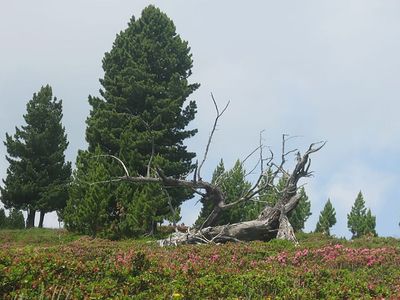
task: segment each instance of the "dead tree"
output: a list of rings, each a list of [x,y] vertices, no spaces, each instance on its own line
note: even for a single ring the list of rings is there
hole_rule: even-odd
[[[214,184],[204,181],[201,175],[201,169],[206,159],[218,121],[228,107],[229,102],[221,112],[212,94],[211,96],[216,110],[216,116],[212,130],[210,134],[203,159],[194,172],[193,179],[180,179],[165,176],[162,169],[155,167],[155,176],[150,176],[149,170],[145,177],[141,176],[135,177],[129,175],[127,167],[120,159],[114,156],[106,155],[118,161],[123,168],[125,174],[111,181],[124,181],[142,184],[157,183],[166,188],[174,187],[187,188],[192,190],[214,205],[213,210],[200,227],[189,229],[187,233],[175,232],[166,239],[159,241],[161,246],[170,245],[204,243],[220,243],[230,241],[250,241],[257,240],[266,241],[276,238],[289,240],[297,243],[293,228],[288,219],[288,215],[297,205],[300,199],[299,188],[299,179],[311,176],[310,166],[311,162],[310,155],[320,150],[327,142],[312,143],[302,155],[297,149],[286,150],[286,143],[289,138],[285,133],[282,137],[282,146],[279,164],[275,162],[274,155],[270,149],[268,158],[263,158],[263,150],[262,139],[260,133],[260,145],[251,155],[258,150],[260,155],[258,162],[260,173],[254,185],[240,198],[227,204],[223,190],[218,185],[218,181]],[[286,177],[286,184],[282,190],[278,191],[279,199],[273,207],[266,205],[257,218],[253,220],[220,226],[214,226],[221,212],[244,202],[255,201],[259,198],[260,193],[276,188],[273,181],[282,176]],[[290,172],[284,169],[289,154],[295,154],[296,162],[294,169]],[[149,161],[148,170],[150,169],[154,151]]]

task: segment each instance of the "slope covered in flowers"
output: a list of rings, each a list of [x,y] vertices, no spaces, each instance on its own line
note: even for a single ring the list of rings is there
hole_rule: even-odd
[[[398,240],[389,238],[367,238],[351,241],[328,238],[318,235],[303,235],[299,238],[301,243],[298,248],[287,242],[276,240],[268,243],[256,242],[239,244],[211,245],[190,245],[167,248],[159,248],[154,241],[140,241],[128,240],[119,242],[73,236],[61,231],[48,232],[42,237],[34,238],[44,232],[33,231],[24,238],[15,238],[16,233],[0,233],[0,299],[7,299],[170,299],[363,299],[400,298],[400,244]]]

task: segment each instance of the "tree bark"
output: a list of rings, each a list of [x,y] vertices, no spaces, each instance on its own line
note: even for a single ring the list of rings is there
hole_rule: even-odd
[[[38,227],[41,228],[43,228],[43,224],[45,215],[45,212],[44,211],[40,211],[40,218]]]
[[[26,224],[26,228],[32,228],[34,227],[34,223],[35,219],[36,210],[32,209],[28,209],[27,216]]]

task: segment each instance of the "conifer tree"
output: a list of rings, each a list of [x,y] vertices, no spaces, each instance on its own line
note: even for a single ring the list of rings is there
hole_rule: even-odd
[[[213,209],[214,205],[214,204],[209,201],[206,201],[208,200],[203,198],[199,200],[201,201],[202,207],[199,215],[195,223],[196,226],[201,226],[209,215]],[[221,159],[215,170],[214,170],[212,175],[211,184],[216,185],[221,187],[222,186],[223,178],[225,174],[225,169],[223,159]]]
[[[69,190],[70,198],[64,211],[62,216],[67,229],[80,232],[91,236],[102,235],[107,236],[106,231],[113,223],[115,217],[116,211],[109,213],[108,208],[112,199],[110,196],[110,190],[113,188],[111,183],[106,182],[109,178],[106,164],[95,158],[91,159],[82,155],[78,157],[77,164],[77,168],[74,172],[74,181]],[[81,180],[82,177],[80,173],[84,168],[85,174],[84,178],[87,182]],[[97,148],[94,155],[99,155],[102,153]]]
[[[21,229],[25,228],[25,222],[22,211],[15,209],[11,209],[9,215],[6,220],[6,228],[11,229]]]
[[[330,234],[330,228],[334,225],[335,225],[337,221],[336,218],[336,213],[334,208],[331,203],[330,199],[329,198],[320,214],[319,219],[316,226],[315,232],[320,232],[329,236]]]
[[[195,166],[191,163],[196,153],[189,152],[184,144],[184,140],[193,136],[198,131],[194,129],[185,129],[196,113],[196,105],[194,101],[186,102],[189,96],[198,88],[199,84],[189,84],[188,79],[191,74],[192,58],[187,42],[182,40],[178,34],[172,21],[156,7],[150,5],[144,9],[139,19],[132,18],[128,24],[128,28],[118,34],[110,52],[106,53],[103,61],[104,77],[100,81],[103,87],[100,91],[101,97],[89,97],[91,111],[87,121],[86,139],[89,145],[87,151],[81,151],[79,161],[92,156],[98,146],[102,154],[115,155],[125,163],[131,175],[147,176],[150,162],[164,170],[165,175],[177,178],[185,177]],[[108,213],[115,218],[115,225],[112,230],[122,230],[126,234],[133,233],[141,230],[154,232],[156,223],[172,217],[169,209],[167,196],[160,192],[160,185],[139,186],[141,185],[131,185],[109,190],[110,197]],[[173,208],[179,208],[182,202],[192,197],[192,191],[181,189],[167,189]],[[121,168],[112,166],[115,162],[109,162],[107,169],[109,178],[121,175]],[[78,170],[81,181],[88,181],[84,170]],[[116,211],[123,209],[124,215],[118,215]],[[161,199],[155,199],[153,195],[163,195]],[[84,196],[80,201],[87,201]],[[83,191],[78,194],[84,195]]]
[[[4,183],[4,187],[0,187],[1,199],[6,208],[24,209],[28,211],[27,227],[33,227],[36,210],[41,212],[39,227],[42,227],[45,213],[64,208],[67,197],[67,184],[70,180],[71,166],[69,162],[65,162],[64,152],[68,144],[65,129],[61,124],[62,116],[62,101],[52,96],[52,88],[47,84],[27,103],[27,112],[24,116],[26,125],[16,129],[16,133],[12,136],[6,134],[5,144],[8,154],[7,158],[9,165]]]
[[[251,183],[247,181],[245,177],[246,173],[240,160],[237,160],[234,166],[231,170],[227,171],[226,172],[222,159],[219,164],[213,172],[212,183],[220,187],[226,196],[226,203],[234,201],[238,199],[246,193],[251,187]],[[228,224],[250,220],[253,216],[257,203],[255,202],[248,202],[246,203],[242,203],[220,213],[218,220],[215,224],[220,225]],[[202,225],[213,209],[214,204],[207,201],[209,199],[201,199],[203,206],[199,216],[196,222],[198,226]]]
[[[304,229],[305,223],[311,214],[311,204],[305,191],[304,187],[302,187],[299,192],[301,195],[299,202],[295,209],[288,215],[289,220],[295,232],[300,231]],[[279,191],[282,191],[286,185],[287,181],[286,177],[281,177],[276,185],[274,189],[270,189],[260,195],[260,200],[267,203],[270,206],[274,206],[277,202],[280,196]]]
[[[241,198],[251,187],[251,183],[247,181],[245,177],[246,173],[242,163],[237,159],[233,168],[226,173],[221,180],[222,189],[226,195],[226,203],[229,203]],[[245,221],[247,216],[246,212],[255,202],[250,202],[246,203],[242,203],[222,212],[219,217],[218,221],[216,225],[230,224]]]
[[[309,200],[307,195],[306,195],[304,187],[301,187],[299,192],[301,196],[301,197],[297,206],[289,215],[289,220],[295,232],[301,231],[305,228],[305,223],[312,213],[311,212],[311,205],[310,200]]]
[[[5,210],[2,208],[0,208],[0,229],[2,229],[6,228],[6,224],[7,216],[6,218]]]
[[[375,227],[376,225],[376,218],[372,215],[371,210],[366,208],[364,199],[361,190],[358,194],[349,214],[348,215],[348,228],[352,234],[352,238],[358,238],[362,236],[367,234],[371,234],[376,235]]]

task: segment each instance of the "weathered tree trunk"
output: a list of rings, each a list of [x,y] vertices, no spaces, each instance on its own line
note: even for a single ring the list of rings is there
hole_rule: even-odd
[[[281,165],[277,167],[277,170],[274,176],[280,171],[288,178],[286,186],[280,193],[280,198],[277,202],[274,207],[265,206],[256,220],[225,225],[226,226],[212,226],[218,218],[219,213],[224,210],[229,208],[238,203],[252,200],[250,199],[264,187],[257,187],[260,181],[243,197],[233,203],[225,204],[223,192],[216,186],[203,186],[206,191],[205,196],[214,201],[214,209],[203,225],[199,228],[185,234],[181,233],[174,233],[167,239],[159,241],[160,245],[171,245],[197,243],[204,243],[234,241],[250,241],[255,240],[268,241],[274,238],[290,240],[296,244],[298,243],[292,226],[289,221],[287,215],[298,205],[301,195],[297,193],[298,188],[297,186],[299,179],[312,175],[309,171],[310,162],[309,155],[317,151],[322,148],[324,144],[316,149],[312,146],[316,144],[311,144],[308,150],[303,156],[298,155],[298,161],[292,173],[290,174],[282,169],[285,159],[283,154]],[[168,183],[164,177],[164,183]],[[284,146],[282,153],[285,153]]]
[[[45,212],[44,211],[40,211],[40,216],[39,223],[38,227],[41,228],[43,228],[43,224],[45,215]]]
[[[262,211],[257,219],[249,221],[219,226],[208,227],[183,233],[177,232],[172,234],[166,239],[158,241],[161,246],[166,246],[182,244],[213,243],[248,241],[267,241],[276,238],[289,240],[297,244],[293,229],[287,217],[287,213],[296,207],[300,197],[296,193],[287,204],[282,206],[282,209],[277,208],[278,204],[274,207],[267,207]]]
[[[28,209],[27,216],[26,224],[26,228],[32,228],[34,227],[34,223],[35,219],[36,210],[30,209]]]
[[[201,226],[192,230],[188,229],[188,233],[176,232],[171,234],[169,238],[159,241],[160,245],[171,245],[201,243],[218,243],[230,241],[251,241],[255,240],[268,241],[274,238],[286,239],[297,243],[293,228],[289,221],[287,216],[297,205],[301,197],[297,192],[299,179],[313,175],[309,170],[311,162],[310,155],[320,150],[326,142],[313,143],[302,156],[297,149],[285,151],[286,134],[282,138],[282,148],[281,161],[279,165],[273,162],[273,152],[268,160],[262,157],[262,147],[260,135],[260,160],[261,172],[257,181],[243,196],[229,203],[225,203],[225,194],[217,183],[213,184],[202,180],[200,171],[206,157],[213,133],[216,127],[216,122],[226,108],[220,113],[214,100],[217,112],[217,117],[207,145],[204,159],[195,171],[192,180],[167,177],[161,168],[156,168],[157,176],[152,178],[149,171],[146,177],[140,176],[130,176],[128,170],[125,165],[119,158],[112,155],[106,155],[120,162],[126,174],[111,181],[126,181],[138,184],[147,184],[156,183],[165,188],[169,187],[190,189],[199,194],[205,199],[214,204],[212,212]],[[215,226],[222,211],[229,209],[236,205],[257,199],[261,193],[271,189],[276,189],[273,182],[279,175],[288,179],[284,188],[279,192],[280,197],[274,207],[266,206],[255,220],[219,226]],[[291,174],[284,169],[287,154],[296,152],[297,162]],[[276,170],[270,173],[264,169],[265,161],[269,170]],[[174,209],[170,207],[172,214]]]

